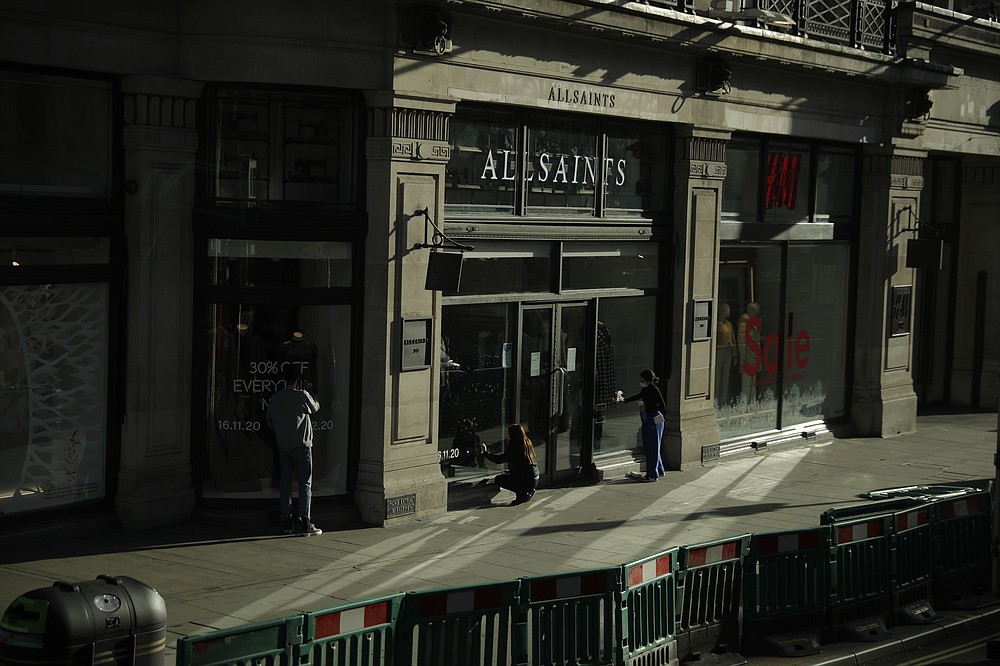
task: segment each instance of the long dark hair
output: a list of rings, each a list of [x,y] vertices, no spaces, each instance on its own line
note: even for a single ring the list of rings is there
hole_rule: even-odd
[[[509,446],[517,446],[523,449],[526,459],[531,463],[535,463],[536,459],[533,445],[530,439],[527,435],[522,425],[516,423],[508,426],[507,431]]]
[[[640,378],[647,382],[655,385],[659,385],[659,377],[655,375],[653,371],[649,369],[643,369],[639,374]]]

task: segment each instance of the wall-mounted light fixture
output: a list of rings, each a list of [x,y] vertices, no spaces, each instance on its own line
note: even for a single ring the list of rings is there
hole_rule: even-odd
[[[696,66],[696,86],[701,92],[712,94],[727,94],[731,92],[732,72],[727,62],[720,58],[711,57],[699,60]]]
[[[442,55],[451,51],[452,46],[451,33],[451,19],[449,15],[439,10],[428,8],[419,8],[416,14],[416,31],[414,48],[419,51]]]
[[[927,117],[933,105],[929,97],[929,90],[925,89],[911,89],[906,92],[904,104],[904,112],[908,120],[919,120]]]

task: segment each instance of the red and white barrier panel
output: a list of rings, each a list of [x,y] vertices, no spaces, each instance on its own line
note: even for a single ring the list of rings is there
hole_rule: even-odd
[[[756,540],[758,555],[772,555],[782,553],[819,549],[821,542],[821,530],[811,530],[796,533],[778,534],[758,536]]]
[[[713,564],[728,560],[737,559],[741,556],[741,541],[732,541],[721,544],[700,548],[693,549],[688,551],[688,568],[691,568]]]
[[[948,520],[982,512],[985,510],[981,496],[971,497],[947,502],[940,504],[940,514],[942,519]]]
[[[926,508],[896,515],[896,531],[901,532],[923,526],[929,524],[929,510]]]
[[[609,588],[606,573],[593,573],[574,576],[569,576],[531,581],[531,601],[549,601],[567,598],[597,595],[607,592]]]
[[[841,526],[837,528],[837,540],[839,545],[880,537],[884,535],[883,520],[873,520],[851,525]]]
[[[419,598],[418,611],[418,617],[424,618],[434,616],[440,616],[477,611],[484,611],[494,609],[503,605],[503,587],[488,587],[484,588],[426,595]]]
[[[382,624],[386,624],[389,620],[389,602],[379,602],[379,603],[363,606],[347,610],[336,611],[323,615],[316,616],[315,621],[316,626],[315,633],[316,639],[362,631]]]
[[[632,587],[644,584],[667,575],[672,572],[672,556],[668,554],[630,567],[628,571],[628,586]]]

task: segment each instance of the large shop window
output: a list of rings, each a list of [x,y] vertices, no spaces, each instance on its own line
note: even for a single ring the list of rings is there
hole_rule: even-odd
[[[446,169],[445,206],[448,214],[507,215],[586,218],[591,217],[630,218],[651,217],[666,210],[666,138],[662,131],[653,131],[649,125],[599,122],[584,117],[521,115],[477,109],[462,109],[450,123],[451,157]]]
[[[106,196],[111,190],[112,86],[106,81],[0,71],[0,194],[80,196]]]
[[[271,396],[285,386],[281,371],[288,364],[298,365],[305,381],[322,406],[313,417],[314,443],[313,496],[337,495],[347,492],[348,419],[350,399],[352,309],[349,304],[309,303],[301,288],[350,286],[352,256],[350,243],[328,242],[209,239],[210,281],[216,294],[242,294],[242,299],[207,303],[205,439],[205,470],[202,487],[203,497],[277,497],[280,472],[273,432],[265,425],[266,410]],[[253,287],[282,290],[283,298],[254,297]]]
[[[849,268],[849,246],[844,243],[818,243],[722,245],[720,256],[719,311],[716,339],[716,415],[724,439],[821,420],[833,419],[846,414],[847,327]]]
[[[107,284],[46,284],[0,286],[0,515],[54,507],[104,497],[107,429],[107,386],[109,289]],[[19,264],[32,261],[22,242]],[[100,255],[92,242],[80,243]],[[72,257],[63,255],[63,262],[72,264]],[[8,244],[3,253],[14,251]]]
[[[846,148],[822,147],[815,150],[807,144],[734,139],[726,148],[727,177],[724,185],[722,219],[727,221],[756,222],[789,225],[803,222],[826,223],[852,222],[855,186],[855,151]],[[810,201],[810,186],[815,183],[815,199]]]
[[[209,194],[218,203],[251,204],[258,201],[297,201],[335,207],[356,208],[359,200],[358,145],[361,128],[358,102],[346,96],[230,90],[217,90],[213,107],[214,141],[210,151],[210,160],[213,165]]]

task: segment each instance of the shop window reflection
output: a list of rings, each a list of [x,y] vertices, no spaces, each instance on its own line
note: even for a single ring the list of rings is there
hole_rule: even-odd
[[[206,478],[202,493],[208,497],[233,496],[276,497],[279,471],[273,433],[266,427],[265,416],[269,398],[285,386],[280,374],[285,364],[296,363],[322,408],[313,417],[314,443],[313,493],[317,496],[346,493],[347,434],[349,399],[347,393],[350,371],[350,306],[270,306],[250,304],[210,304],[207,339]]]

